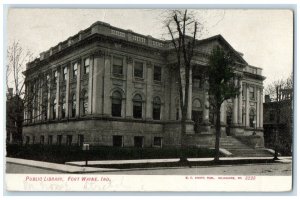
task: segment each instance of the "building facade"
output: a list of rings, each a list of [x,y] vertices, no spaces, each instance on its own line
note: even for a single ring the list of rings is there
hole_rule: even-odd
[[[25,72],[26,78],[26,93],[32,100],[28,101],[25,112],[26,123],[23,129],[25,143],[80,145],[87,143],[91,145],[116,146],[156,147],[185,145],[209,147],[214,146],[214,116],[209,109],[207,86],[201,79],[201,72],[207,68],[208,56],[214,46],[218,45],[233,54],[236,61],[237,71],[241,78],[235,80],[236,84],[240,84],[240,95],[223,103],[221,111],[222,135],[250,136],[255,131],[261,138],[258,146],[263,146],[263,77],[261,68],[250,66],[243,58],[242,54],[234,50],[226,40],[220,35],[198,41],[192,63],[188,112],[188,129],[185,134],[181,135],[179,98],[178,85],[174,68],[176,61],[175,53],[170,41],[164,41],[138,34],[129,30],[123,30],[102,22],[96,22],[88,28],[40,54],[40,57],[28,64]]]

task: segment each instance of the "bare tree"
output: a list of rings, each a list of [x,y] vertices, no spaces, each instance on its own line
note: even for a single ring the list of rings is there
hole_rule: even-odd
[[[37,99],[38,94],[41,90],[44,92],[48,92],[49,84],[50,83],[49,78],[45,78],[43,82],[38,82],[35,80],[26,80],[24,72],[26,69],[26,64],[32,60],[32,53],[24,48],[22,46],[19,42],[14,41],[8,48],[7,53],[6,75],[6,79],[7,91],[14,91],[10,98],[7,102],[7,124],[13,124],[17,137],[13,136],[19,140],[22,133],[23,121],[30,121],[44,114],[43,112],[33,115],[32,110],[40,108],[45,111],[47,104]],[[24,117],[24,110],[26,110],[31,114]],[[43,79],[44,74],[40,74],[39,78]],[[7,127],[11,129],[11,125]]]
[[[277,101],[278,98],[281,99],[284,97],[277,97],[277,90],[276,88],[280,87],[281,90],[292,90],[293,88],[293,74],[289,74],[291,75],[285,79],[279,79],[274,81],[268,85],[266,86],[265,91],[265,95],[268,95],[271,102],[276,101]],[[282,93],[278,94],[281,95],[281,94]]]
[[[175,72],[178,81],[180,100],[181,116],[181,130],[182,136],[186,131],[186,122],[188,118],[187,114],[188,114],[187,110],[189,106],[188,95],[189,97],[189,87],[191,83],[191,71],[192,69],[191,62],[194,55],[194,51],[196,43],[196,39],[200,32],[200,28],[201,24],[194,19],[193,13],[189,13],[188,10],[169,10],[168,17],[166,18],[165,25],[171,38],[171,43],[174,48],[176,57]]]
[[[15,95],[20,97],[24,95],[25,83],[25,77],[22,72],[25,71],[27,62],[31,61],[32,57],[32,53],[28,50],[26,50],[21,46],[19,42],[15,41],[13,41],[13,43],[8,47],[7,54],[7,60],[6,69],[7,71],[6,76],[6,80],[7,90],[12,87]]]
[[[175,50],[177,61],[176,65],[176,69],[179,86],[180,104],[182,115],[182,126],[183,124],[182,130],[185,131],[185,123],[184,123],[187,119],[188,98],[189,92],[189,87],[191,76],[190,78],[191,65],[191,61],[194,55],[194,50],[196,41],[196,37],[198,32],[198,22],[194,20],[192,16],[187,14],[188,10],[172,10],[170,18],[166,25],[168,29],[170,35],[172,39],[171,41]],[[190,27],[193,26],[193,28]]]

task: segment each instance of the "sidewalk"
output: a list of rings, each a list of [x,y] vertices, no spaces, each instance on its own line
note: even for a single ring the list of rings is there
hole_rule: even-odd
[[[124,169],[111,168],[105,168],[85,167],[85,161],[69,162],[62,164],[53,163],[38,161],[7,157],[6,160],[7,163],[10,163],[39,168],[51,170],[66,173],[86,173],[97,172],[120,171],[124,171]],[[135,164],[158,163],[175,163],[180,160],[176,158],[174,159],[152,159],[130,160],[117,160],[95,161],[88,161],[88,165],[112,165],[131,164]],[[222,161],[229,160],[233,161],[244,160],[258,160],[271,159],[274,157],[225,157],[219,159]],[[214,158],[188,158],[189,161],[196,162],[201,162],[213,161]],[[280,157],[279,156],[280,160],[276,161],[282,163],[292,163],[292,157]],[[125,169],[125,170],[133,170],[131,169]],[[156,168],[151,168],[154,169]]]
[[[91,165],[109,165],[128,164],[137,164],[156,163],[170,163],[174,162],[174,163],[179,161],[179,157],[174,159],[150,159],[130,160],[115,160],[95,161],[89,161],[88,164]],[[271,156],[269,157],[224,157],[220,158],[221,161],[234,160],[259,160],[272,159],[273,157]],[[212,161],[215,159],[211,157],[209,158],[188,158],[188,161],[196,162],[207,161]],[[86,162],[82,161],[77,161],[75,162],[66,162],[66,165],[77,166],[84,166]],[[287,163],[292,162],[290,157],[278,157],[281,159],[277,162],[283,162]]]
[[[84,173],[99,172],[112,171],[117,170],[119,169],[101,168],[86,167],[78,166],[74,166],[62,164],[53,163],[38,161],[15,158],[12,158],[6,157],[6,162],[16,164],[28,166],[45,169],[54,170],[52,171],[57,171],[65,173]]]

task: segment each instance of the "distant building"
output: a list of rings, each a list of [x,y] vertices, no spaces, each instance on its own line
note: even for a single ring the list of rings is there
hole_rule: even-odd
[[[280,95],[279,99],[282,99],[278,102],[272,101],[268,95],[265,96],[264,111],[264,128],[265,146],[269,148],[275,149],[276,137],[276,133],[277,129],[279,130],[277,140],[280,153],[284,155],[291,155],[292,146],[293,126],[293,94],[292,89],[280,89]],[[279,117],[279,125],[277,122],[277,117]]]
[[[28,64],[25,72],[26,78],[26,95],[35,94],[26,107],[25,114],[26,123],[24,127],[24,142],[29,143],[79,145],[86,143],[93,145],[116,146],[155,147],[187,145],[194,145],[206,147],[213,147],[215,139],[215,130],[213,124],[215,118],[208,109],[208,93],[203,89],[207,86],[201,82],[201,72],[208,67],[208,56],[214,46],[218,45],[232,53],[236,62],[237,72],[241,78],[234,81],[241,86],[241,92],[239,96],[224,103],[221,111],[222,135],[232,135],[247,136],[252,135],[254,131],[260,136],[259,146],[264,147],[263,134],[263,82],[262,69],[249,65],[237,51],[220,35],[197,41],[197,45],[192,63],[192,80],[189,87],[190,93],[189,100],[187,130],[186,134],[181,136],[179,96],[178,85],[174,68],[176,57],[171,41],[164,41],[130,31],[121,29],[102,22],[96,22],[88,28],[71,37],[46,51],[41,53],[39,58]]]
[[[13,94],[13,88],[9,88],[8,90],[6,102],[6,142],[11,144],[14,143],[22,143],[22,125],[24,117],[24,109],[23,102],[21,98]]]

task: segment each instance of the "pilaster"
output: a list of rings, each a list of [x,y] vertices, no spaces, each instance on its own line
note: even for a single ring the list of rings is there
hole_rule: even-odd
[[[110,96],[111,86],[111,79],[110,81],[111,73],[111,55],[107,52],[105,53],[104,68],[104,75],[103,80],[104,78],[103,91],[103,97],[102,95],[103,101],[103,115],[108,116],[112,115],[111,114],[111,100]]]
[[[189,74],[190,72],[189,77],[190,77],[189,80],[189,88],[188,99],[187,114],[187,120],[191,120],[192,118],[192,91],[193,93],[192,88],[192,69],[190,69]]]
[[[93,91],[93,81],[94,65],[94,57],[92,54],[89,58],[89,73],[88,77],[89,75],[88,86],[88,113],[86,114],[92,114],[92,107]]]
[[[57,69],[57,73],[56,88],[56,119],[59,119],[60,115],[59,116],[60,104],[60,82],[61,68],[60,65]]]
[[[260,88],[256,87],[257,94],[256,97],[257,95],[256,100],[256,126],[257,128],[261,127],[260,120]]]
[[[92,86],[93,84],[92,91],[92,113],[95,114],[103,114],[103,101],[102,94],[103,96],[103,91],[104,83],[103,85],[104,71],[104,52],[100,51],[96,51],[98,52],[94,52],[93,57],[93,61]]]
[[[77,77],[76,84],[76,117],[79,117],[80,115],[80,99],[81,89],[80,85],[81,87],[80,81],[81,83],[81,66],[83,66],[82,63],[83,62],[81,58],[80,60],[77,61],[77,75],[76,79]]]
[[[66,85],[66,95],[65,93],[66,97],[65,96],[66,100],[66,106],[65,110],[66,108],[65,113],[67,119],[69,116],[69,112],[70,102],[69,104],[70,96],[70,63],[69,63],[65,66],[67,70]]]
[[[246,127],[249,127],[249,106],[250,108],[249,101],[249,97],[250,99],[249,92],[249,84],[246,84],[246,106],[245,104],[246,114],[245,119],[246,123]]]
[[[126,58],[127,62],[127,68],[126,75],[127,73],[126,80],[126,109],[125,113],[126,118],[133,118],[132,107],[132,102],[133,84],[133,61],[132,57],[127,56],[129,57]]]
[[[153,104],[152,106],[153,96],[153,64],[151,62],[147,62],[146,65],[147,70],[146,77],[146,110],[146,119],[152,119],[152,110]]]
[[[239,82],[239,89],[238,104],[238,124],[241,126],[243,126],[242,122],[243,123],[242,119],[243,111],[242,107],[243,109],[243,102],[242,91],[243,87],[242,89],[243,85],[241,79]]]
[[[233,126],[237,126],[238,122],[238,98],[236,95],[233,99],[233,119],[232,124]],[[236,85],[238,84],[237,79],[235,79],[235,85]]]

